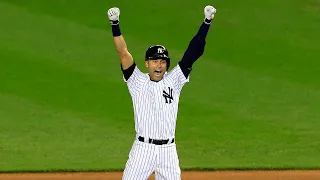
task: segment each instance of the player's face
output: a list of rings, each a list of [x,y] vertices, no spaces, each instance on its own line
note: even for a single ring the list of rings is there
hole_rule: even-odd
[[[163,77],[164,73],[165,73],[167,68],[167,64],[166,60],[158,59],[156,60],[147,60],[145,63],[145,64],[148,69],[149,75],[151,80],[156,81],[160,81]]]

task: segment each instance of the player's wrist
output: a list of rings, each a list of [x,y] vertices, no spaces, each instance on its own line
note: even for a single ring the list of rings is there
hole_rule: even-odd
[[[114,37],[121,36],[122,34],[120,28],[119,21],[116,23],[112,24],[112,33]]]
[[[110,24],[113,26],[114,25],[119,25],[119,20],[110,20]]]
[[[210,25],[212,21],[212,19],[209,19],[205,17],[204,19],[204,23],[208,25]]]

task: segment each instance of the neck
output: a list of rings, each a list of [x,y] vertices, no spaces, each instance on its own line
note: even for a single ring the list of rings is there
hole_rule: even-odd
[[[161,81],[163,79],[161,78],[160,80],[156,80],[152,79],[150,75],[149,76],[150,81],[157,82]]]

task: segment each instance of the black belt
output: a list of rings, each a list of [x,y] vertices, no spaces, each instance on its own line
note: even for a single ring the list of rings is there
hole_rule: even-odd
[[[150,139],[150,137],[148,143],[155,144],[155,145],[159,145],[168,144],[169,140],[169,139],[164,140]],[[144,139],[144,137],[139,136],[138,139],[139,141],[144,142],[145,142]],[[174,141],[174,137],[171,142],[172,144]]]

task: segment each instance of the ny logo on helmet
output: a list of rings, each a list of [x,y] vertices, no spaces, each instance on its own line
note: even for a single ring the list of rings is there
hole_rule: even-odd
[[[158,49],[158,53],[160,53],[160,54],[164,52],[164,49],[159,47]]]

